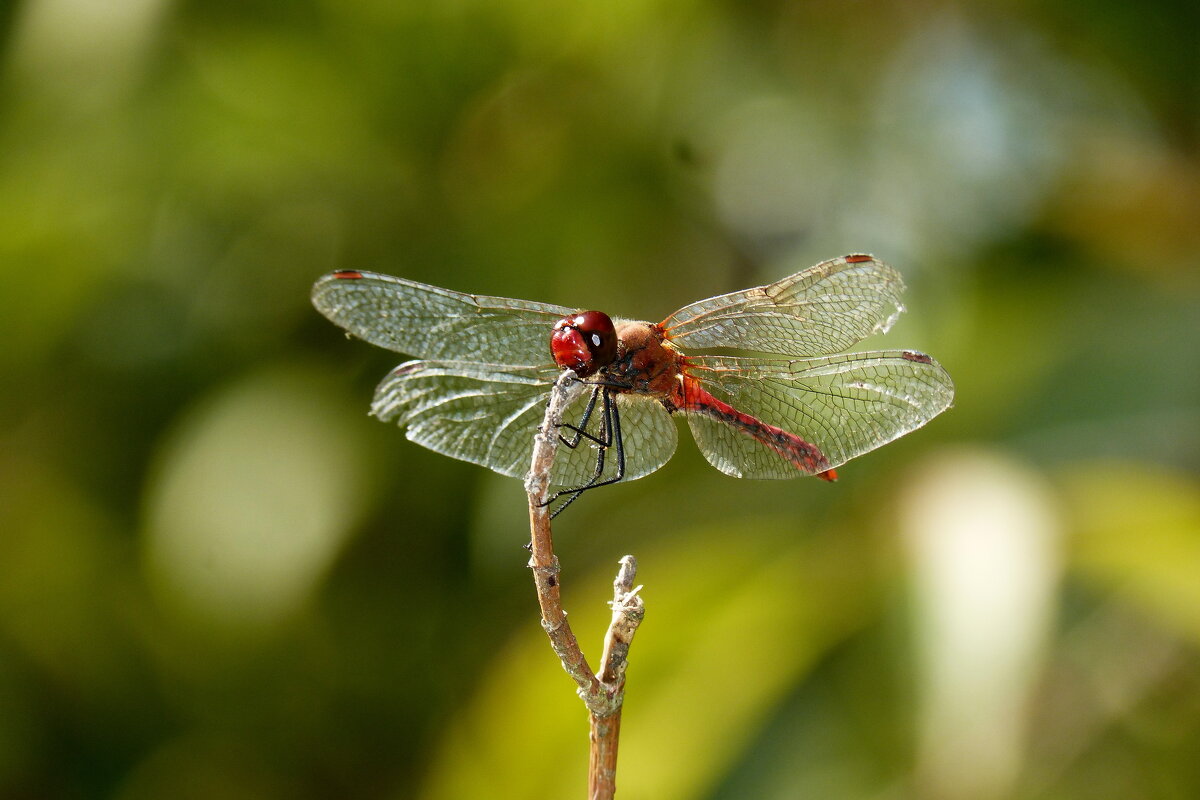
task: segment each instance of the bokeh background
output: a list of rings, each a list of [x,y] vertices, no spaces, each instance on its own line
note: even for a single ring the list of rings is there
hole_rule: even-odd
[[[1200,796],[1200,9],[1193,0],[1000,3],[658,0],[302,0],[294,3],[22,0],[0,14],[0,796],[14,798],[514,798],[582,796],[587,718],[537,625],[520,483],[427,452],[365,415],[375,382],[402,358],[347,339],[308,305],[311,282],[329,269],[372,269],[456,288],[658,319],[690,300],[764,282],[841,253],[872,251],[903,271],[909,310],[884,343],[932,352],[957,379],[957,406],[921,431],[845,467],[840,483],[735,481],[706,466],[685,433],[673,462],[649,478],[584,497],[556,526],[567,606],[589,656],[598,655],[617,558],[635,553],[649,613],[632,652],[618,783],[624,798],[1188,798]]]

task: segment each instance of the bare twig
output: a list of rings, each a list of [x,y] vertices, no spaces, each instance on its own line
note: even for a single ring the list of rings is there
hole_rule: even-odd
[[[567,615],[561,603],[560,566],[553,549],[549,509],[546,505],[551,470],[558,443],[557,433],[564,409],[587,388],[569,371],[565,371],[553,387],[543,424],[535,436],[531,469],[525,481],[528,496],[531,530],[531,556],[529,564],[533,572],[544,628],[565,670],[577,684],[577,692],[589,710],[590,723],[589,796],[590,800],[606,800],[613,797],[615,790],[615,772],[628,650],[634,634],[644,615],[642,601],[635,586],[636,560],[628,555],[620,560],[621,567],[614,582],[613,616],[605,638],[599,676],[590,667],[567,620]]]
[[[611,797],[615,791],[615,774],[628,652],[633,637],[644,616],[644,609],[639,592],[641,587],[632,586],[636,576],[636,561],[632,555],[626,555],[620,561],[621,566],[614,583],[614,599],[610,604],[613,614],[605,639],[598,680],[604,689],[610,713],[600,715],[589,703],[591,729],[590,738],[589,781],[590,797]]]
[[[614,583],[614,598],[610,605],[613,611],[613,616],[605,639],[599,678],[602,683],[623,686],[628,651],[634,634],[644,615],[644,608],[639,594],[641,586],[634,587],[633,583],[636,578],[637,563],[632,555],[625,555],[619,562],[621,566]]]

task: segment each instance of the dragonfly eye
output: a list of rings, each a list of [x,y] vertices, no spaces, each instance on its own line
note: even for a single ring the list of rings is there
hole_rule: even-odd
[[[581,377],[586,377],[613,362],[617,353],[617,338],[612,320],[601,311],[587,311],[561,318],[555,325],[550,338],[551,352],[557,365],[563,369],[572,369]]]

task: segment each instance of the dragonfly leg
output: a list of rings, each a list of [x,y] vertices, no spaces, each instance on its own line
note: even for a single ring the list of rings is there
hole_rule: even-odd
[[[568,448],[575,449],[583,438],[603,448],[612,447],[612,438],[602,430],[602,438],[586,432],[587,426],[602,391],[606,392],[612,389],[628,389],[632,386],[626,382],[614,382],[603,378],[594,382],[586,381],[594,386],[592,393],[577,425],[560,421],[559,428],[564,428],[574,433],[574,437],[568,438],[560,434],[559,441]]]
[[[559,435],[562,444],[573,449],[578,446],[581,440],[585,437],[597,445],[597,454],[595,470],[593,475],[584,486],[553,493],[540,505],[544,507],[549,505],[560,496],[573,493],[577,496],[578,492],[598,481],[603,472],[607,450],[612,446],[612,416],[614,404],[606,387],[601,385],[596,387],[578,426],[562,423],[561,427],[568,427],[577,433],[571,440]],[[602,410],[600,424],[600,435],[596,436],[586,432],[585,428],[593,410],[597,399],[603,397]],[[556,510],[554,515],[575,498],[573,497]]]
[[[603,448],[610,446],[610,442],[605,441],[591,434],[587,433],[586,428],[604,387],[598,384],[593,390],[590,398],[580,418],[578,426],[568,423],[560,423],[559,427],[573,432],[574,436],[570,438],[559,434],[559,442],[570,449],[575,449],[579,444],[581,440],[585,438],[599,445]]]
[[[597,384],[577,426],[566,423],[560,423],[560,427],[567,427],[576,434],[569,439],[559,434],[559,441],[568,448],[575,449],[580,443],[585,438],[597,445],[596,467],[593,475],[584,486],[557,492],[551,495],[539,505],[547,506],[564,494],[577,494],[585,488],[595,484],[603,473],[607,451],[613,444],[613,430],[612,417],[615,407],[607,386]],[[603,400],[599,436],[588,433],[585,429],[599,399]],[[566,503],[553,513],[557,514]]]
[[[621,481],[625,475],[626,463],[620,426],[620,417],[617,405],[610,392],[605,388],[603,395],[604,415],[602,425],[602,434],[607,442],[598,441],[601,445],[597,453],[596,468],[591,479],[581,486],[557,492],[547,500],[547,505],[562,495],[571,495],[551,513],[551,518],[555,517],[578,498],[584,491],[612,484]],[[604,470],[608,447],[616,447],[616,474],[612,478],[600,480]]]

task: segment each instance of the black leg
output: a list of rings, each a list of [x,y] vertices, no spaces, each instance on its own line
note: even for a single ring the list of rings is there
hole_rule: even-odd
[[[599,444],[595,472],[589,481],[581,486],[557,492],[546,501],[547,505],[562,495],[571,495],[551,513],[551,518],[555,517],[580,496],[585,491],[621,481],[625,475],[626,463],[621,432],[619,408],[614,397],[607,387],[603,387],[603,412],[601,438],[587,436]],[[604,470],[607,450],[615,445],[617,462],[615,476],[606,480],[600,480]]]
[[[593,474],[583,486],[557,492],[550,496],[547,501],[547,505],[564,494],[572,495],[551,514],[551,520],[577,498],[585,489],[596,485],[604,471],[607,452],[613,441],[612,413],[615,405],[606,389],[604,393],[603,414],[601,421],[601,438],[590,437],[599,444]]]
[[[567,423],[560,423],[559,427],[567,429],[575,434],[571,440],[559,433],[559,442],[570,449],[576,449],[583,437],[599,445],[603,448],[610,446],[611,442],[603,440],[586,432],[587,426],[601,393],[605,391],[605,387],[601,385],[596,385],[580,419],[578,426]]]
[[[577,433],[570,441],[560,435],[560,443],[574,450],[584,436],[598,446],[594,474],[583,487],[559,491],[553,494],[540,505],[546,506],[562,495],[576,493],[597,482],[603,473],[607,451],[613,445],[612,430],[612,416],[615,405],[606,386],[597,385],[580,421],[580,426],[561,424],[562,427],[568,427]],[[600,422],[600,435],[596,436],[586,432],[585,428],[594,408],[597,398],[602,398],[602,414]],[[557,514],[566,503],[553,513]]]

